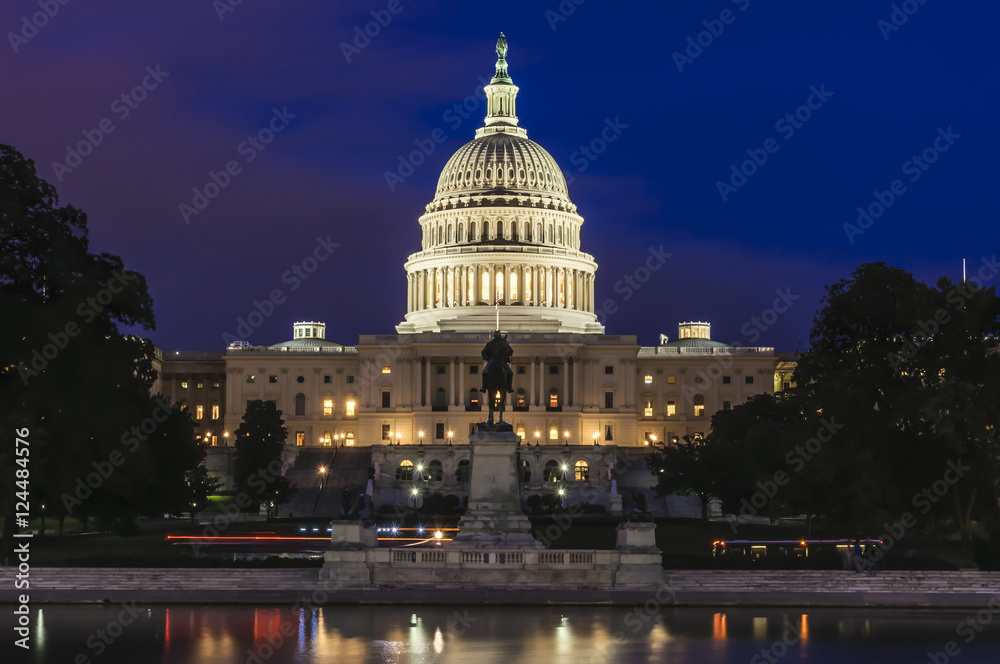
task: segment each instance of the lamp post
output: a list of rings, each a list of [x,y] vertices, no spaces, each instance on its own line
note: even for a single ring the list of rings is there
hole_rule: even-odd
[[[225,446],[229,447],[229,432],[224,430],[224,434],[223,434]]]
[[[396,431],[396,444],[399,445],[401,444],[401,439],[402,435],[401,432]]]
[[[327,482],[328,476],[328,470],[326,466],[319,466],[318,471],[321,476],[321,490],[325,488]]]
[[[448,441],[448,445],[451,446],[452,444],[452,440],[454,433],[451,429],[447,433]]]
[[[564,443],[567,447],[568,445],[569,434],[568,430],[566,431],[564,431]]]
[[[594,431],[596,432],[593,435],[594,445],[597,446],[599,445],[599,432]]]
[[[420,445],[422,445],[424,434],[424,433],[422,430],[418,432],[419,440]]]
[[[539,446],[540,431],[536,430],[534,433],[536,443],[536,447]]]

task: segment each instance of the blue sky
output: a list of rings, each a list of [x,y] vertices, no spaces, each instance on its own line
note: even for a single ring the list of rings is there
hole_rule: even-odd
[[[352,344],[359,334],[391,332],[405,313],[405,259],[421,245],[417,221],[449,156],[472,137],[486,110],[475,94],[493,71],[496,36],[505,31],[521,126],[556,158],[570,179],[570,193],[584,219],[583,248],[597,258],[597,302],[613,301],[606,330],[652,344],[683,320],[711,320],[715,338],[791,351],[804,346],[825,285],[847,277],[860,262],[887,261],[933,284],[941,274],[958,279],[963,257],[973,266],[997,253],[998,117],[1000,76],[993,26],[1000,24],[1000,5],[984,1],[766,3],[759,0],[621,3],[596,0],[487,3],[410,1],[338,2],[185,1],[161,3],[8,1],[0,9],[1,140],[26,153],[67,202],[88,212],[94,250],[116,253],[148,279],[158,321],[152,339],[167,350],[211,350],[276,289],[283,297],[248,340],[267,344],[290,338],[292,320],[325,320],[329,339]],[[434,135],[440,141],[404,181],[388,186],[386,175]],[[652,249],[672,254],[638,289],[628,285]],[[312,266],[319,239],[338,245],[301,280],[286,275]],[[247,140],[269,126],[278,130],[267,145]],[[792,304],[775,317],[767,313],[781,294]],[[195,200],[214,181],[219,187],[212,200]],[[179,206],[208,202],[195,216]],[[87,142],[78,162],[66,150]],[[602,144],[602,131],[611,124],[615,140]],[[472,108],[463,119],[454,106]]]

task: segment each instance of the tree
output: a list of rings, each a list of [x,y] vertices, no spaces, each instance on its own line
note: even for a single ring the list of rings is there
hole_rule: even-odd
[[[10,146],[0,145],[0,320],[0,402],[6,405],[0,416],[0,430],[9,432],[26,427],[30,432],[30,473],[33,514],[43,501],[61,525],[67,515],[124,519],[150,511],[179,486],[157,461],[172,456],[185,465],[197,464],[195,441],[175,437],[179,429],[172,424],[189,417],[174,413],[135,434],[134,430],[163,408],[150,393],[155,378],[152,343],[138,336],[122,332],[122,328],[153,330],[153,307],[142,275],[126,269],[118,256],[90,253],[86,214],[70,206],[59,207],[55,188],[37,176],[33,163]],[[4,541],[10,543],[14,528],[11,492],[0,497],[4,515]],[[8,477],[14,460],[7,455],[0,470]]]
[[[815,317],[808,350],[800,354],[792,391],[774,397],[756,398],[735,408],[730,419],[715,420],[712,438],[753,451],[760,464],[755,474],[793,470],[780,498],[794,511],[825,515],[835,525],[869,537],[899,522],[924,516],[951,517],[969,552],[972,520],[979,517],[1000,536],[997,502],[997,436],[1000,414],[995,405],[1000,397],[1000,303],[993,288],[983,289],[970,282],[954,285],[944,278],[932,289],[900,269],[878,263],[862,265],[850,277],[828,287],[822,308]],[[820,442],[804,456],[798,451],[811,436]]]
[[[283,426],[282,412],[270,401],[255,400],[249,403],[240,425],[235,432],[236,453],[234,474],[237,491],[252,497],[258,505],[263,502],[266,506],[268,517],[272,515],[274,508],[290,498],[294,490],[289,480],[281,474],[284,446],[287,435],[287,428]]]
[[[706,523],[708,519],[708,507],[711,500],[719,494],[719,475],[716,468],[715,448],[708,445],[704,439],[685,435],[683,440],[673,444],[667,444],[647,457],[647,464],[658,480],[655,490],[658,496],[674,494],[685,496],[696,495],[701,503],[701,518]]]
[[[209,475],[204,465],[200,465],[193,470],[187,472],[185,480],[187,490],[185,496],[187,510],[193,523],[197,513],[205,509],[208,504],[208,497],[217,493],[223,483],[219,478]]]

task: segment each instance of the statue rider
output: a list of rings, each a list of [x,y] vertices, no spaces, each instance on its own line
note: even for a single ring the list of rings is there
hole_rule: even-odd
[[[482,352],[482,358],[487,362],[482,372],[482,383],[481,392],[487,392],[487,387],[486,383],[489,372],[492,367],[494,362],[498,361],[502,363],[506,379],[506,389],[508,394],[512,392],[512,372],[509,365],[513,351],[506,338],[498,330],[495,331],[492,339],[487,343]]]

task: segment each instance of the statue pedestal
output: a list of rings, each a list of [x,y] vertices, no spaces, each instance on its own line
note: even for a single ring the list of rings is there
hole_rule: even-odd
[[[469,436],[472,453],[470,476],[470,489],[467,512],[459,521],[459,532],[448,547],[455,548],[485,548],[508,547],[522,549],[541,549],[544,545],[532,537],[530,521],[522,512],[517,463],[517,450],[520,438],[512,432],[479,432]]]
[[[324,565],[320,572],[320,579],[343,587],[365,587],[371,585],[372,579],[366,551],[377,547],[377,536],[374,526],[368,526],[356,521],[334,521],[330,523],[332,528],[330,548],[324,553]]]

